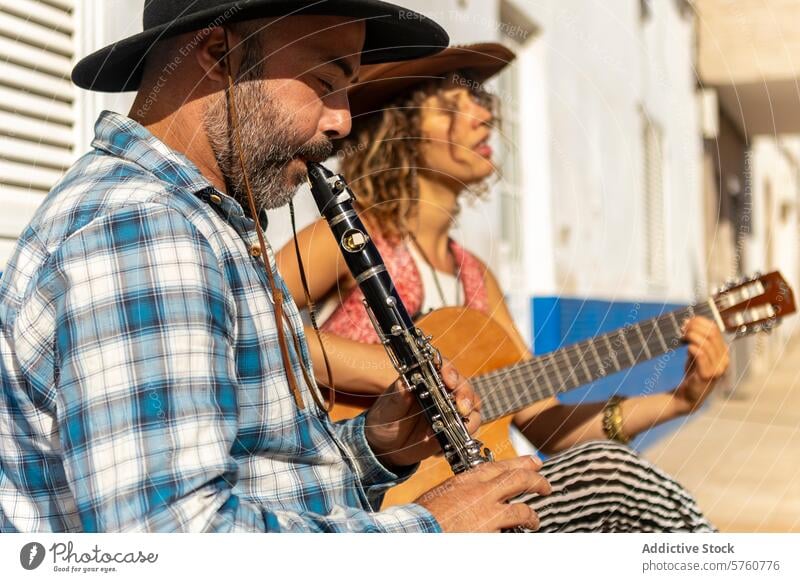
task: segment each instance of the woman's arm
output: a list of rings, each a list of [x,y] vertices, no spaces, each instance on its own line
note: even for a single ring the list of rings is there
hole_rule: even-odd
[[[602,427],[604,403],[590,403],[575,405],[568,405],[559,403],[542,411],[536,411],[531,407],[519,412],[514,418],[514,423],[536,447],[546,454],[553,454],[590,440],[603,440],[608,438]],[[686,413],[681,411],[671,393],[666,393],[629,398],[621,403],[622,425],[623,432],[631,437],[662,423],[679,417]]]
[[[349,271],[332,233],[324,220],[320,220],[305,228],[296,235],[305,271],[311,299],[316,303],[344,284],[349,282]],[[302,309],[306,307],[306,297],[304,293],[294,241],[290,240],[276,255],[277,266],[298,308]]]
[[[323,332],[320,335],[326,350],[336,388],[339,392],[363,395],[382,395],[398,377],[383,345],[363,343]],[[305,330],[317,381],[325,385],[328,384],[322,350],[312,326],[306,325]]]
[[[727,353],[718,330],[697,317],[687,334],[693,358],[697,356],[702,370],[690,363],[691,374],[674,392],[629,398],[621,403],[623,432],[631,437],[660,424],[687,414],[698,406],[727,367]],[[546,454],[552,454],[587,441],[607,438],[602,426],[604,403],[591,403],[576,405],[561,404],[556,398],[548,398],[517,413],[514,418],[514,423],[536,447]],[[518,346],[527,348],[514,324],[497,281],[491,272],[486,269],[486,280],[491,316],[506,329],[512,339]]]
[[[350,393],[372,395],[382,394],[398,377],[382,345],[361,343],[331,334],[321,333],[337,389]],[[352,288],[352,278],[335,240],[327,224],[321,220],[298,232],[298,242],[312,301],[316,303],[332,293],[345,293]],[[276,255],[276,261],[289,290],[299,308],[308,307],[301,280],[294,242],[290,241]],[[312,327],[308,324],[305,329],[316,378],[322,384],[328,383],[322,348]]]

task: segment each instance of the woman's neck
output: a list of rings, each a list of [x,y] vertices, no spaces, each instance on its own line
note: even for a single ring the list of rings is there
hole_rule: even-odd
[[[434,268],[447,272],[455,272],[455,266],[449,250],[449,243],[450,233],[456,213],[458,204],[458,193],[448,184],[420,175],[418,179],[419,191],[419,202],[414,216],[410,222],[410,226],[415,239]]]

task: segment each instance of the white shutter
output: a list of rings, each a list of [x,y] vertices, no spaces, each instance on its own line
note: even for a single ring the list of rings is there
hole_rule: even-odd
[[[664,170],[663,137],[661,129],[645,112],[644,117],[644,195],[646,272],[651,286],[655,288],[663,288],[667,284],[666,261],[666,242],[664,184]]]
[[[8,259],[14,241],[30,219],[43,197],[73,161],[75,143],[75,93],[69,79],[74,55],[74,0],[0,0],[0,209],[0,273]]]

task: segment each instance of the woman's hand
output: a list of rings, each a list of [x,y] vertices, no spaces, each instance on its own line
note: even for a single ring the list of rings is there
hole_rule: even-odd
[[[414,395],[410,393],[399,379],[369,410],[366,421],[366,435],[371,447],[382,463],[389,468],[413,465],[441,450],[438,442]],[[450,363],[444,363],[440,371],[446,387],[454,395],[458,411],[467,421],[467,429],[472,433],[481,425],[479,398],[469,383]]]
[[[712,391],[729,366],[729,349],[716,323],[706,318],[696,317],[686,323],[684,337],[688,341],[689,356],[686,363],[686,373],[683,381],[673,392],[673,400],[678,414],[688,414],[698,409]]]

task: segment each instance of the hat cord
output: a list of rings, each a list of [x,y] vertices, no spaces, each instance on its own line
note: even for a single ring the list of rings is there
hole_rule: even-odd
[[[300,343],[284,311],[284,292],[275,282],[257,209],[245,165],[239,125],[239,121],[230,56],[230,47],[227,29],[223,29],[225,44],[225,61],[227,73],[229,111],[235,143],[251,215],[255,219],[256,232],[268,282],[274,301],[277,333],[285,374],[297,406],[301,409],[305,409],[305,404],[293,370],[283,320],[287,322],[305,381],[317,405],[325,412],[329,412],[333,404],[333,381],[327,355],[316,325],[314,326],[322,347],[331,386],[331,403],[329,407],[321,400],[301,356]],[[309,296],[306,286],[305,275],[302,271],[302,263],[300,264],[304,289]],[[295,243],[297,243],[295,231]]]

